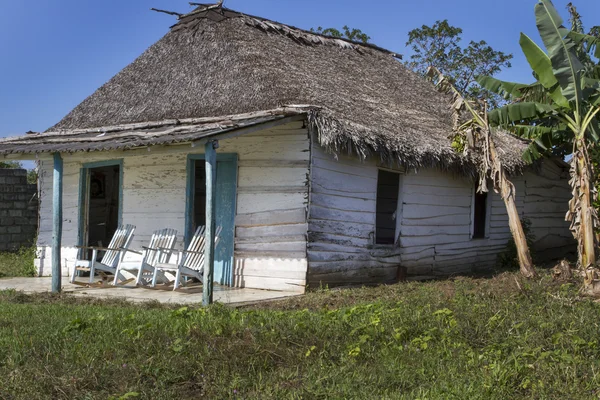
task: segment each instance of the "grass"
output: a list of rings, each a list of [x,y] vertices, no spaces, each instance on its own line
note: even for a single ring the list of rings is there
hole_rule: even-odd
[[[33,246],[20,249],[18,252],[0,252],[0,278],[11,277],[30,277],[35,276],[36,270],[34,263],[36,248]]]
[[[548,274],[534,282],[523,281],[514,273],[505,273],[490,279],[459,278],[454,280],[345,290],[321,290],[303,297],[235,309],[217,305],[207,308],[173,307],[152,303],[140,305],[63,296],[42,295],[30,296],[15,292],[0,292],[0,399],[212,398],[279,399],[321,398],[458,399],[597,399],[600,387],[599,304],[577,296],[577,285],[554,283]]]

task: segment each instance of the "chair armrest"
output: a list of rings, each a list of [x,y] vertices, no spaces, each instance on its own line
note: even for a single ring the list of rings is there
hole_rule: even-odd
[[[126,252],[130,252],[140,255],[144,254],[141,252],[140,252],[130,249],[126,248],[122,248],[119,250]]]
[[[175,249],[169,248],[159,247],[155,248],[144,246],[141,247],[145,250],[161,251],[164,252],[173,252],[174,250]]]
[[[107,248],[95,246],[75,246],[76,248],[83,249],[88,249],[100,251],[116,251],[125,250],[123,249],[111,248]]]
[[[205,252],[194,251],[188,250],[181,250],[181,253],[198,254],[204,254]]]

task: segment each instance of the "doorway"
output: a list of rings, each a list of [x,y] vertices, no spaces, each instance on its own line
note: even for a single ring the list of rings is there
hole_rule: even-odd
[[[85,164],[81,171],[80,214],[79,244],[86,246],[107,247],[120,223],[122,206],[122,160]]]
[[[222,227],[220,239],[215,249],[214,282],[222,285],[233,286],[233,280],[234,240],[237,185],[237,154],[217,154],[216,203],[216,225]],[[204,155],[188,155],[188,170],[186,220],[186,243],[188,243],[197,227],[206,224],[206,172]]]

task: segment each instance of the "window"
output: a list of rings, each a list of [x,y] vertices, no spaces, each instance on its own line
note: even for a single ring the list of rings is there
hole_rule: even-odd
[[[398,206],[399,190],[399,186],[400,174],[383,170],[379,170],[378,174],[376,208],[376,233],[375,238],[376,244],[394,244],[396,237],[396,214]]]
[[[486,238],[486,232],[488,212],[488,193],[479,193],[475,192],[474,196],[473,205],[473,225],[472,238],[477,239]]]

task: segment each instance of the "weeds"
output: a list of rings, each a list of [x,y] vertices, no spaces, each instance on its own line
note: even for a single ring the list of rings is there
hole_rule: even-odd
[[[35,276],[37,272],[34,263],[36,251],[36,246],[22,248],[16,252],[4,252],[0,253],[0,278],[7,277],[31,277]]]

